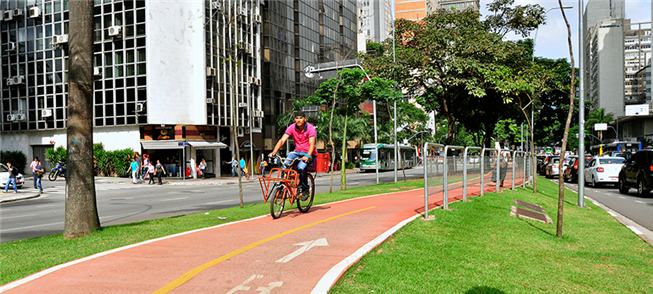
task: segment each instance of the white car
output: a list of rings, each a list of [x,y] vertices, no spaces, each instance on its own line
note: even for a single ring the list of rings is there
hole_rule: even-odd
[[[625,158],[621,157],[594,157],[589,163],[585,169],[585,183],[590,185],[596,187],[602,184],[618,184],[620,171],[625,162]]]
[[[0,188],[4,190],[6,184],[9,177],[9,173],[8,168],[5,164],[0,164]],[[18,189],[22,188],[22,187],[24,183],[24,178],[23,176],[20,172],[17,176],[16,181],[16,185]],[[13,189],[12,185],[8,188],[13,190]]]

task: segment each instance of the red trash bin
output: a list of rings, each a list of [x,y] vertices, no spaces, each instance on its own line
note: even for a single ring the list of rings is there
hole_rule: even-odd
[[[329,171],[328,166],[329,168],[330,154],[328,153],[317,154],[317,168],[316,166],[317,171],[322,173],[327,172]]]

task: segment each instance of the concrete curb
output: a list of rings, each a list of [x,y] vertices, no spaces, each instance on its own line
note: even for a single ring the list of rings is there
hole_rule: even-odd
[[[38,194],[17,193],[16,194],[12,193],[6,193],[0,192],[0,203],[7,203],[12,202],[37,198],[41,196],[41,194],[37,193]]]

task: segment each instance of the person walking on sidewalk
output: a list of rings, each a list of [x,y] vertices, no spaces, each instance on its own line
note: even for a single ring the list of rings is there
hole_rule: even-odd
[[[13,186],[14,193],[17,193],[17,189],[16,178],[18,174],[18,172],[17,168],[13,167],[12,166],[10,162],[7,162],[6,164],[8,168],[9,176],[6,183],[4,191],[4,193],[8,193],[9,184],[12,184]]]
[[[32,169],[33,181],[35,190],[36,189],[38,189],[37,184],[36,170],[35,168],[39,159],[36,155],[33,160],[30,164],[30,168]]]
[[[236,177],[238,173],[239,168],[239,164],[238,160],[235,159],[235,157],[232,157],[232,161],[226,162],[227,164],[231,164],[232,168],[232,177]]]
[[[36,164],[36,165],[34,169],[35,170],[34,174],[36,183],[37,183],[39,191],[39,195],[43,193],[42,182],[42,177],[44,173],[44,169],[37,157],[35,158]]]
[[[147,171],[149,178],[149,180],[148,185],[155,184],[154,178],[155,172],[155,168],[151,161],[148,161]]]
[[[261,161],[261,175],[265,177],[265,170],[268,165],[268,164],[267,160],[263,159]]]
[[[241,157],[240,162],[241,177],[242,176],[244,172],[244,174],[247,180],[249,179],[249,174],[246,167],[246,160],[245,162],[244,157]]]
[[[301,160],[297,166],[299,174],[301,186],[299,186],[302,197],[302,202],[309,198],[310,188],[307,183],[308,173],[307,168],[313,161],[313,156],[315,151],[316,137],[316,131],[314,126],[307,122],[306,116],[303,111],[298,111],[294,113],[294,119],[295,123],[291,125],[286,129],[285,133],[276,145],[274,149],[268,156],[273,157],[285,143],[290,136],[293,137],[295,144],[295,151],[291,152],[287,155],[287,163],[290,164],[292,160],[300,158]]]
[[[138,152],[134,152],[134,158],[138,165],[137,168],[137,179],[140,178],[141,174],[142,166],[142,158],[141,158],[139,153]]]
[[[133,157],[130,167],[132,175],[132,184],[137,184],[138,176],[138,164],[135,157],[134,159]]]
[[[203,157],[200,163],[199,168],[199,169],[202,176],[202,179],[205,179],[205,173],[206,165],[207,165],[205,160]]]
[[[160,162],[160,160],[157,160],[157,162],[155,172],[157,176],[158,180],[158,185],[162,185],[162,176],[167,173],[166,172],[163,166]]]
[[[144,153],[143,157],[142,174],[142,180],[146,180],[145,179],[146,174],[149,174],[149,170],[148,167],[149,167],[151,162],[150,161],[149,156],[146,156]]]

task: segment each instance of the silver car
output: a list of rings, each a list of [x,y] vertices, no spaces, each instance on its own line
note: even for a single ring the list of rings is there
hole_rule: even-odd
[[[5,187],[7,183],[7,181],[9,177],[9,171],[8,167],[4,164],[0,164],[0,188],[4,190]],[[22,188],[22,187],[24,183],[24,179],[23,174],[19,173],[16,178],[16,185],[18,189]],[[12,185],[11,187],[10,185],[9,189],[13,189]]]

